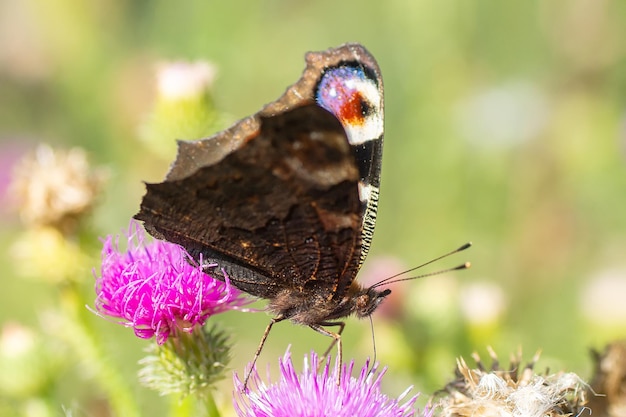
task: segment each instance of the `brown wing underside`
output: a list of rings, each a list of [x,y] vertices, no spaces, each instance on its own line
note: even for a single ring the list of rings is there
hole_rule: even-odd
[[[147,185],[147,192],[136,218],[145,222],[146,229],[155,236],[183,245],[197,261],[201,255],[205,263],[214,261],[226,269],[234,285],[250,294],[271,299],[282,289],[305,289],[307,285],[315,285],[319,295],[324,289],[327,297],[341,297],[356,275],[361,248],[361,218],[364,208],[359,199],[357,184],[359,174],[353,152],[337,119],[322,108],[311,104],[277,115],[256,120],[244,119],[245,123],[260,124],[260,130],[253,130],[243,139],[241,148],[211,165],[202,167],[186,178],[173,179],[171,174],[164,183]]]

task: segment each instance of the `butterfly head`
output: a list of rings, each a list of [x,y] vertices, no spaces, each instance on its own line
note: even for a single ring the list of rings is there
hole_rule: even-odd
[[[379,291],[374,288],[368,287],[370,288],[361,288],[361,291],[354,296],[354,312],[357,317],[362,318],[369,316],[375,311],[378,306],[384,299],[387,296],[392,292],[389,288],[382,291]]]

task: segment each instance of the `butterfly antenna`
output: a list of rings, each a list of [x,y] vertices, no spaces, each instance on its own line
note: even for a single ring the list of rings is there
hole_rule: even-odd
[[[470,261],[455,267],[437,271],[416,276],[398,279],[394,279],[396,278],[445,258],[447,257],[463,251],[471,247],[473,243],[468,242],[454,250],[433,259],[418,266],[409,269],[394,275],[374,284],[369,288],[375,288],[384,285],[399,282],[417,279],[445,273],[453,271],[467,269],[471,266]]]

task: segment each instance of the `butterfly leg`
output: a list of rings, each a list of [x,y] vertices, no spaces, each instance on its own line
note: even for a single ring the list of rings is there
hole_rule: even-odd
[[[337,385],[340,385],[341,377],[341,367],[343,363],[342,354],[342,347],[341,334],[345,327],[345,322],[321,322],[313,325],[309,325],[309,327],[318,332],[322,334],[333,338],[333,340],[328,348],[325,352],[322,357],[323,359],[320,363],[320,368],[323,361],[327,360],[328,356],[336,344],[338,348],[338,353],[339,365]],[[338,326],[339,330],[336,332],[332,332],[324,328],[324,326]]]
[[[279,322],[284,320],[286,318],[281,315],[274,318],[272,318],[270,322],[266,328],[259,345],[255,353],[253,360],[250,365],[249,369],[248,369],[244,379],[242,391],[243,392],[247,391],[247,384],[249,379],[252,372],[255,367],[256,362],[260,354],[268,336],[271,329],[273,325]]]

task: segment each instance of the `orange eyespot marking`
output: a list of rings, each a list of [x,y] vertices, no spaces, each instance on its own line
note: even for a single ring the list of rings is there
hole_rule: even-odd
[[[369,110],[369,106],[360,93],[354,92],[350,97],[339,109],[339,116],[341,120],[353,125],[363,125],[365,121],[365,117]]]

